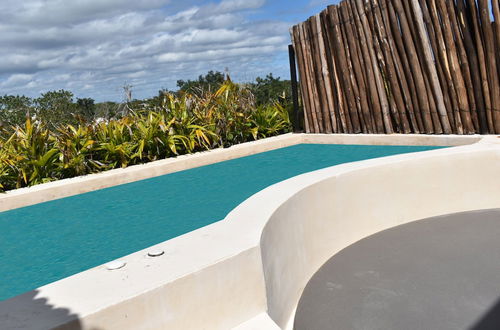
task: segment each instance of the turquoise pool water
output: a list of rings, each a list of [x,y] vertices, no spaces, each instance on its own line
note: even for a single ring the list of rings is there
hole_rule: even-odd
[[[247,198],[268,186],[299,174],[343,163],[397,154],[435,149],[439,147],[326,145],[303,144],[284,148],[127,184],[0,213],[0,301],[145,248],[223,219],[230,211]]]

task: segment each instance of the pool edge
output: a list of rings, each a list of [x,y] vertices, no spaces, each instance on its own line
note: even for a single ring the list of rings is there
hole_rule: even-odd
[[[283,135],[235,145],[228,148],[222,148],[175,157],[144,164],[136,165],[121,169],[115,169],[99,173],[51,182],[30,187],[13,190],[0,194],[0,212],[1,212],[80,194],[142,180],[219,162],[251,155],[303,143],[336,144],[400,145],[457,146],[477,143],[486,137],[478,135],[461,136],[457,135],[411,135],[393,134],[389,135],[367,134],[337,134],[333,135],[319,134],[290,133]]]

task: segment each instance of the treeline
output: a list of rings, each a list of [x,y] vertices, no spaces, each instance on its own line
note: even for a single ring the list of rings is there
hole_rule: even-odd
[[[215,92],[224,84],[226,77],[224,73],[216,71],[210,71],[205,75],[201,75],[195,80],[177,80],[178,91],[171,91],[163,89],[159,91],[157,96],[147,99],[135,99],[122,102],[103,102],[97,103],[91,98],[75,98],[71,91],[64,90],[50,91],[42,94],[38,98],[16,95],[8,95],[0,96],[0,126],[14,126],[23,125],[27,117],[35,118],[43,122],[49,129],[53,129],[60,125],[86,123],[98,120],[108,120],[125,116],[134,111],[152,109],[161,106],[165,95],[174,95],[179,98],[186,94],[199,96],[207,92]],[[271,73],[264,78],[259,77],[252,83],[238,84],[252,92],[255,106],[262,106],[279,102],[286,110],[291,111],[291,85],[289,80],[282,80]]]
[[[283,80],[279,77],[274,77],[272,73],[265,76],[265,78],[259,77],[256,78],[255,82],[243,84],[245,87],[249,88],[255,97],[256,105],[264,105],[278,100],[283,104],[291,104],[292,101],[291,96],[291,84],[290,80]],[[178,92],[197,93],[200,91],[214,91],[219,89],[226,79],[225,75],[221,72],[210,71],[205,75],[200,75],[197,80],[178,80],[177,82]]]
[[[116,117],[119,112],[123,109],[125,105],[114,102],[95,103],[94,99],[90,98],[74,98],[72,91],[62,90],[45,92],[39,98],[31,98],[26,96],[12,95],[8,95],[0,96],[0,126],[15,126],[24,124],[27,117],[34,118],[44,122],[48,126],[53,128],[59,125],[70,124],[76,124],[79,122],[89,122],[99,118],[104,118],[108,119]]]

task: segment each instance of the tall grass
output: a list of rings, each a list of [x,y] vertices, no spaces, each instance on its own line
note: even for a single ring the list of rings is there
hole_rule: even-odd
[[[202,92],[177,96],[167,93],[163,95],[161,104],[154,106],[143,106],[132,109],[129,115],[117,119],[74,125],[62,124],[48,129],[46,123],[36,118],[28,118],[23,126],[0,128],[0,191],[4,191],[111,169],[149,162],[178,155],[232,145],[284,133],[292,129],[287,111],[278,102],[256,107],[253,94],[247,89],[227,80],[217,92]]]

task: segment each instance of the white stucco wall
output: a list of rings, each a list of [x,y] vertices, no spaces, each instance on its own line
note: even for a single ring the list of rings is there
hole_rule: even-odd
[[[239,326],[243,329],[290,328],[298,300],[307,281],[326,260],[341,249],[364,237],[393,226],[431,216],[468,210],[500,207],[500,139],[488,136],[479,143],[460,147],[394,156],[341,165],[301,175],[272,186],[256,194],[237,207],[222,221],[152,247],[164,250],[164,256],[153,258],[147,256],[148,249],[124,257],[125,268],[110,271],[101,266],[48,285],[31,292],[0,303],[0,327],[49,328],[60,326],[70,329],[225,329]],[[260,151],[302,142],[313,143],[439,145],[459,145],[476,142],[480,137],[374,136],[287,135],[276,139],[259,142]],[[22,197],[28,197],[28,203],[62,197],[83,185],[84,178],[67,180],[68,188],[61,182],[11,193],[0,203],[5,210],[23,204]],[[150,176],[150,165],[162,174],[171,170],[170,165],[152,163],[130,171],[141,174],[136,177],[128,176],[128,181]],[[196,155],[203,165],[210,161],[234,158],[230,149],[217,151],[217,156]],[[101,175],[106,184],[113,184],[119,175],[107,173],[109,177]],[[252,144],[238,147],[236,154],[248,154],[252,149]],[[176,164],[175,169],[194,167],[195,160]]]
[[[463,147],[459,150],[455,149],[428,152],[418,155],[403,155],[339,166],[319,171],[308,176],[311,183],[281,205],[269,219],[263,231],[261,249],[265,277],[268,313],[282,328],[291,328],[295,309],[304,287],[315,272],[335,253],[363,238],[385,229],[419,219],[456,212],[500,207],[500,151],[499,146],[492,148]]]

